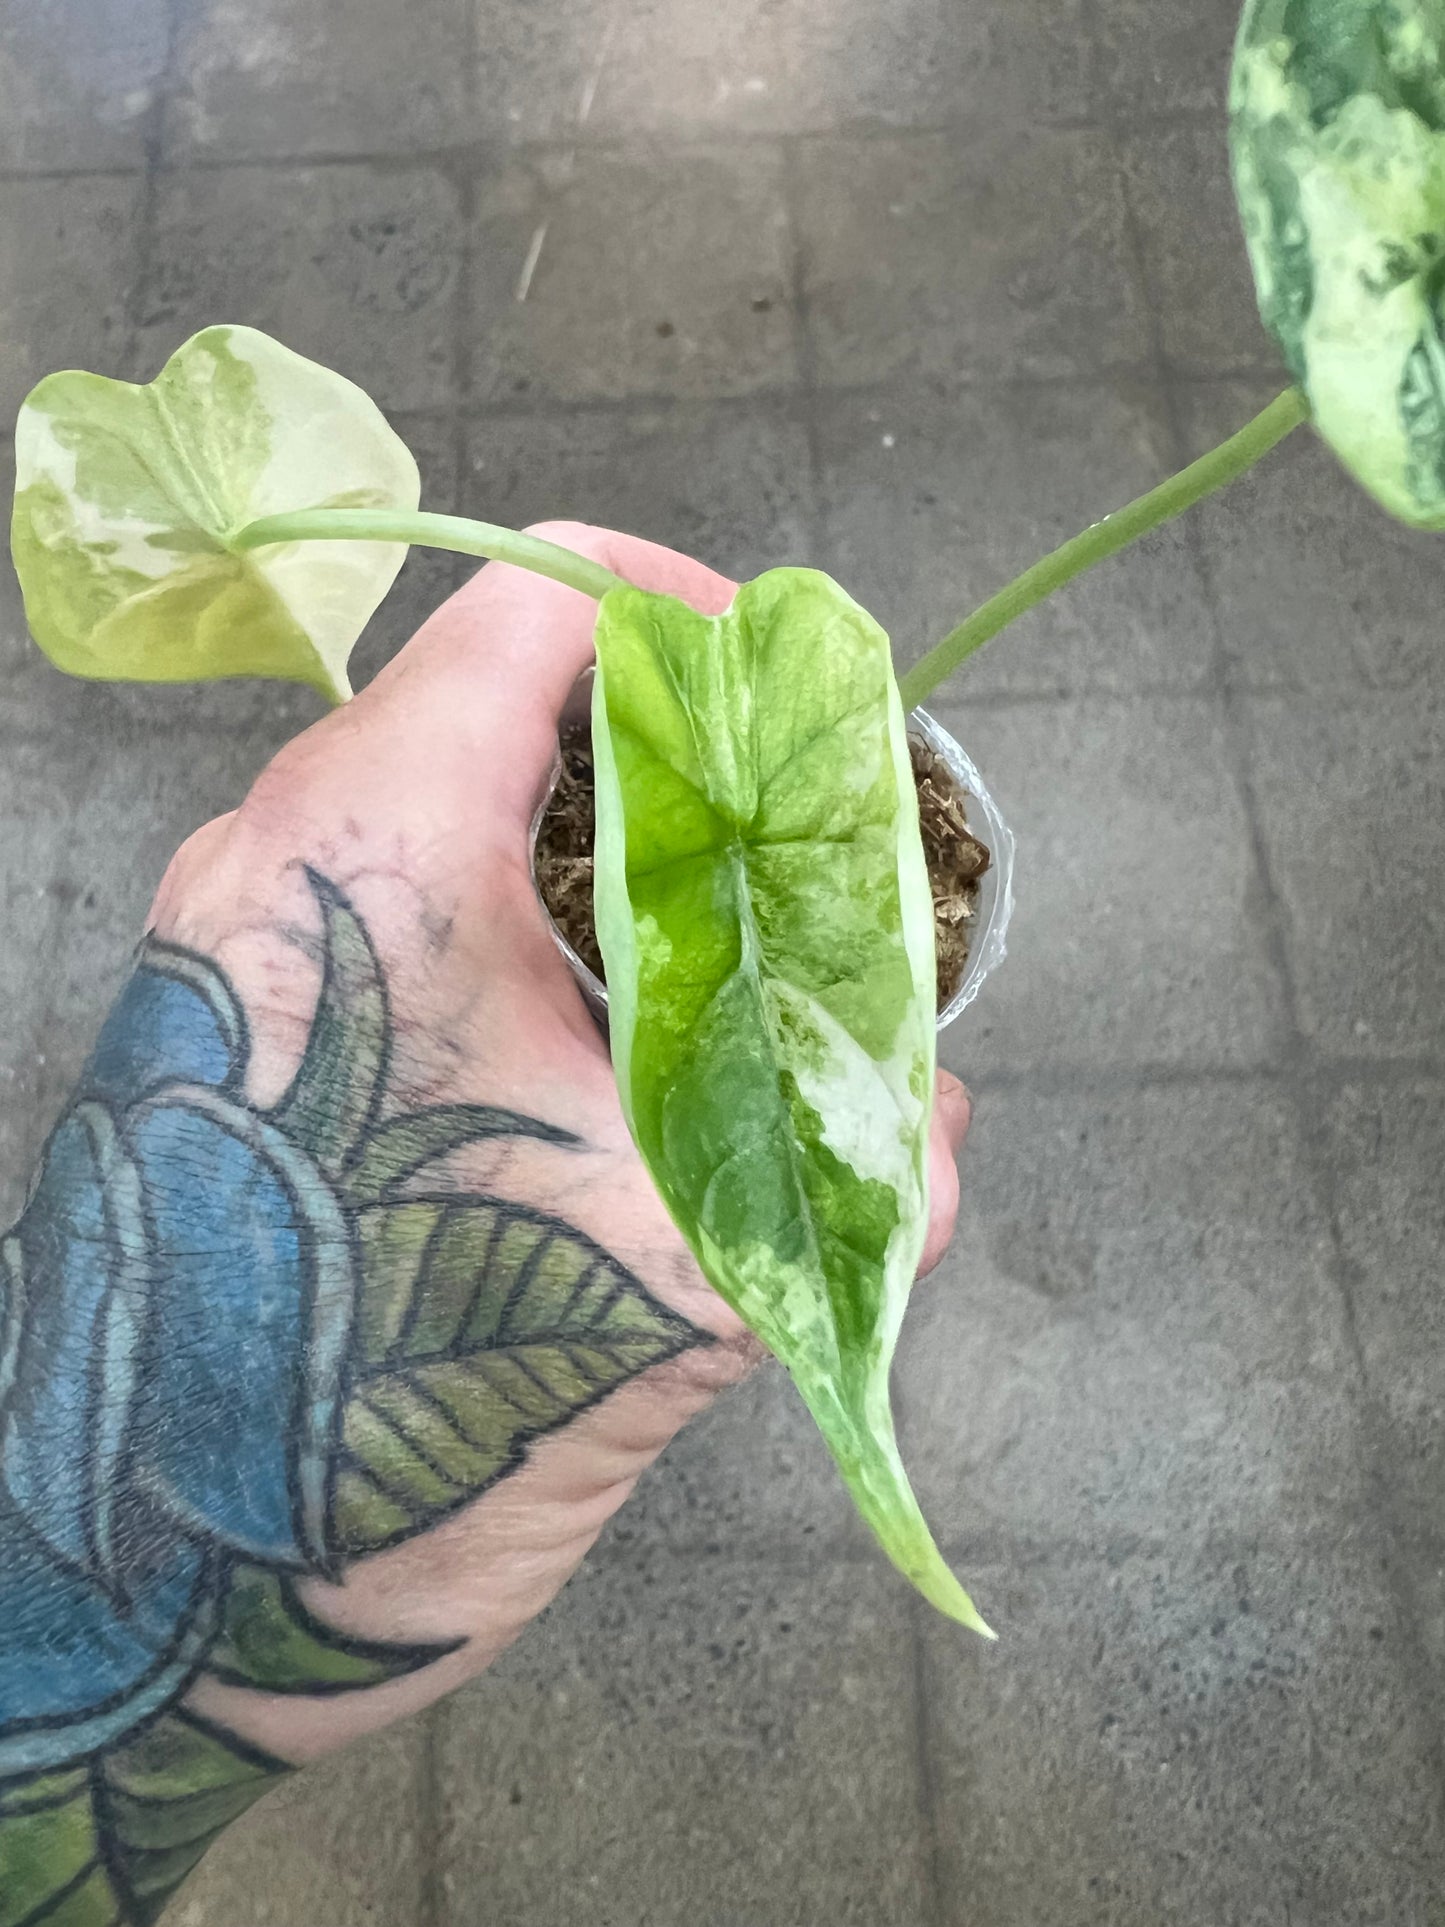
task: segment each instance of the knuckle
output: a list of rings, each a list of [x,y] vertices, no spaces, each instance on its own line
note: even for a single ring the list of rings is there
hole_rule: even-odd
[[[208,822],[186,838],[173,854],[166,866],[156,892],[156,907],[171,905],[184,898],[194,883],[214,869],[219,848],[227,838],[235,817],[232,813]]]
[[[347,739],[356,726],[348,705],[312,726],[279,749],[255,779],[237,812],[240,827],[248,832],[275,833],[314,824],[325,817],[337,794],[337,764],[344,759]]]
[[[576,520],[548,520],[531,525],[523,532],[529,536],[572,551],[591,560],[605,564],[610,560],[613,538],[611,530]]]

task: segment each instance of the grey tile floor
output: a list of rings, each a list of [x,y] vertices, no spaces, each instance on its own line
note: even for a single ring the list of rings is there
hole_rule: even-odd
[[[171,1912],[175,1927],[683,1927],[1439,1927],[1445,1920],[1445,1449],[1440,1174],[1445,1157],[1445,674],[1440,631],[1445,546],[1393,529],[1300,437],[1243,486],[1032,619],[958,681],[942,708],[994,782],[1020,833],[1021,901],[1010,963],[945,1049],[979,1099],[958,1246],[909,1321],[897,1381],[908,1452],[931,1512],[1004,1639],[989,1652],[925,1617],[871,1551],[778,1374],[760,1376],[681,1440],[544,1623],[460,1700],[294,1782],[236,1828]],[[0,12],[0,424],[35,378],[60,362],[143,376],[196,324],[243,319],[342,366],[391,408],[422,458],[429,502],[518,520],[559,513],[615,521],[742,573],[782,559],[830,566],[891,625],[904,660],[1019,565],[1242,422],[1280,379],[1253,310],[1227,192],[1220,117],[1230,0],[191,0],[38,0]],[[258,687],[127,695],[63,683],[33,655],[11,587],[0,587],[0,1203],[9,1204],[118,977],[169,848],[239,796],[271,751],[313,714],[308,697]],[[372,671],[457,578],[450,561],[416,559],[362,649]]]

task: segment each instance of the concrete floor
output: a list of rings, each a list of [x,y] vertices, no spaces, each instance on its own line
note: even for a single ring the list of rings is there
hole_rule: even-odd
[[[459,1701],[296,1782],[235,1829],[169,1916],[177,1927],[836,1927],[1438,1927],[1445,1918],[1445,1531],[1439,1252],[1445,1220],[1443,545],[1394,530],[1303,437],[1245,485],[1033,617],[961,677],[941,710],[986,770],[1019,831],[1021,901],[1009,965],[945,1047],[979,1098],[958,1247],[910,1317],[897,1380],[907,1448],[929,1510],[1003,1641],[991,1652],[925,1615],[873,1553],[779,1374],[761,1376],[680,1443],[542,1626]],[[271,0],[37,0],[0,18],[0,421],[57,364],[144,377],[197,325],[246,320],[339,366],[375,393],[419,450],[430,504],[519,521],[556,513],[614,521],[740,572],[791,559],[829,567],[891,626],[904,659],[1031,557],[1239,425],[1282,381],[1253,309],[1226,185],[1221,105],[1229,0]],[[0,1163],[10,1201],[114,988],[165,856],[313,713],[310,698],[264,687],[117,694],[62,682],[29,649],[11,586],[0,587]],[[362,651],[373,669],[457,577],[448,560],[416,561]]]

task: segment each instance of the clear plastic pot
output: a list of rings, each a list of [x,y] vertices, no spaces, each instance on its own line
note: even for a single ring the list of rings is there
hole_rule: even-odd
[[[1006,955],[1006,939],[1013,908],[1014,839],[976,766],[955,739],[925,711],[918,708],[909,716],[909,734],[922,739],[968,793],[970,826],[991,851],[992,863],[981,882],[977,917],[965,978],[948,1006],[937,1016],[938,1031],[946,1030],[977,997],[985,981]],[[579,957],[542,904],[554,940],[564,956],[592,1013],[605,1025],[608,996],[606,987]],[[579,681],[561,718],[563,728],[585,721],[590,715],[592,674],[589,669]],[[561,768],[560,757],[532,825],[535,882],[535,844]]]

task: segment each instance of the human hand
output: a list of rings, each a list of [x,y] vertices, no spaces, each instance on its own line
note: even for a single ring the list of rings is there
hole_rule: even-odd
[[[0,1375],[0,1778],[89,1756],[123,1757],[137,1723],[167,1706],[282,1763],[302,1761],[434,1698],[484,1667],[562,1586],[637,1478],[682,1424],[754,1362],[758,1347],[698,1272],[631,1146],[605,1047],[549,934],[531,882],[529,831],[554,755],[558,714],[590,656],[594,605],[570,589],[494,564],[447,603],[369,689],[282,750],[237,811],[205,827],[179,851],[160,889],[139,971],[117,1006],[0,1269],[10,1304]],[[734,585],[669,550],[568,524],[541,531],[643,585],[718,611]],[[933,1139],[927,1269],[952,1235],[967,1098],[942,1073]],[[57,1617],[70,1628],[67,1664],[48,1685],[32,1664]],[[59,1454],[85,1471],[72,1489],[45,1477]],[[27,1555],[6,1565],[6,1527]]]

